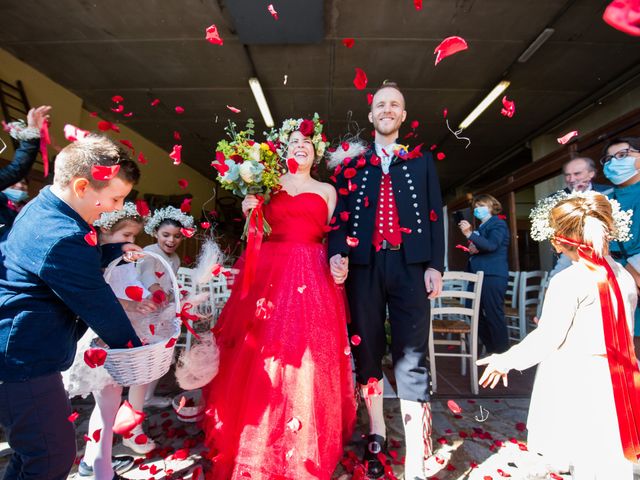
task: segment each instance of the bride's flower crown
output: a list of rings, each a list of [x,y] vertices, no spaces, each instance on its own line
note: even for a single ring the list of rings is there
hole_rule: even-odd
[[[172,220],[180,224],[184,228],[193,228],[194,220],[192,216],[186,214],[179,209],[172,206],[168,206],[164,208],[155,210],[151,217],[148,220],[145,225],[144,229],[147,234],[154,236],[160,225],[165,220]]]
[[[122,209],[109,212],[104,212],[100,215],[99,219],[94,222],[93,226],[102,228],[109,230],[118,222],[125,219],[140,219],[145,220],[146,217],[140,215],[135,204],[131,202],[125,202]]]
[[[308,119],[300,118],[296,119],[292,118],[284,120],[283,124],[279,130],[272,129],[267,135],[267,140],[277,143],[277,150],[282,159],[286,157],[290,134],[296,131],[300,131],[304,136],[310,137],[315,149],[316,155],[319,158],[324,155],[327,145],[326,137],[323,133],[323,124],[319,117],[318,113],[314,113],[312,119]]]
[[[558,191],[557,193],[549,197],[541,199],[530,213],[531,227],[530,235],[533,240],[538,241],[548,240],[554,237],[556,231],[550,226],[551,215],[551,211],[560,201],[578,197],[586,198],[594,192],[576,192],[568,193],[564,191]],[[630,227],[632,222],[631,218],[633,214],[633,210],[622,210],[618,201],[607,197],[612,209],[612,215],[614,222],[614,231],[610,233],[609,240],[624,242],[631,238]]]

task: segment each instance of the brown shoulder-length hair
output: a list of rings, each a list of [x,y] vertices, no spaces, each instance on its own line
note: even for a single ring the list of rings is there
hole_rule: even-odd
[[[474,196],[471,203],[472,207],[475,207],[478,203],[482,203],[490,207],[490,213],[493,215],[499,215],[502,211],[502,207],[500,202],[496,198],[489,194],[479,194]]]

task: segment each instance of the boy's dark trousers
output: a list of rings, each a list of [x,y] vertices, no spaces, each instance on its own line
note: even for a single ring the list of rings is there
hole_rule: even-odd
[[[0,423],[7,433],[9,444],[14,451],[4,475],[4,480],[62,480],[67,478],[75,460],[76,450],[74,424],[67,419],[71,413],[71,406],[63,385],[60,373],[55,373],[19,382],[0,382]]]

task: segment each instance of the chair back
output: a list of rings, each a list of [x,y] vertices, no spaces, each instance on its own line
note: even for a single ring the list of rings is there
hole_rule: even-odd
[[[508,281],[507,288],[505,296],[505,306],[516,309],[518,306],[519,289],[520,273],[522,272],[516,271],[508,271]]]
[[[432,301],[431,311],[431,319],[444,319],[453,318],[457,320],[464,320],[470,323],[473,335],[477,334],[477,327],[479,315],[482,283],[484,272],[479,272],[476,274],[458,271],[445,271],[443,277],[443,290],[439,297],[439,302]],[[459,285],[464,285],[466,289],[461,289]]]

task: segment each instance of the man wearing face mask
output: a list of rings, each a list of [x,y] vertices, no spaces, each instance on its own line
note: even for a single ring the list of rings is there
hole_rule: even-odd
[[[625,242],[610,242],[611,255],[631,273],[640,290],[640,137],[623,137],[610,140],[604,148],[604,155],[601,159],[604,174],[615,186],[610,197],[618,201],[623,210],[631,209],[633,213],[631,228],[631,238]],[[637,356],[640,352],[640,309],[635,310],[635,322],[634,343]]]
[[[504,302],[508,281],[508,249],[510,242],[510,234],[506,222],[497,216],[501,211],[501,203],[494,197],[487,194],[480,194],[473,198],[474,215],[481,223],[475,231],[469,221],[463,220],[458,224],[461,231],[470,241],[470,253],[468,269],[471,273],[484,272],[481,295],[480,314],[478,328],[478,336],[485,347],[487,354],[504,352],[509,348],[508,332],[504,316]]]

